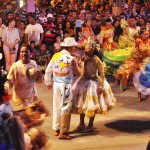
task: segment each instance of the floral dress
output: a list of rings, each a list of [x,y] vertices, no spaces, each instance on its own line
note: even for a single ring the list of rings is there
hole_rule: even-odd
[[[118,48],[112,51],[104,51],[103,54],[104,57],[103,58],[104,62],[107,62],[105,63],[115,69],[117,68],[118,70],[118,67],[122,64],[124,60],[130,56],[132,51],[134,47],[135,41],[133,37],[129,34],[122,34],[124,35],[120,35],[118,43]]]
[[[99,36],[100,44],[101,42],[104,51],[110,51],[116,49],[118,47],[117,42],[116,44],[113,40],[114,32],[114,28],[113,27],[109,29],[106,29],[106,27],[102,27],[102,29]]]
[[[142,39],[138,38],[136,41],[136,51],[132,53],[130,57],[125,60],[123,65],[121,65],[119,69],[116,71],[115,76],[116,79],[121,81],[121,83],[123,86],[127,86],[129,82],[132,78],[134,73],[135,73],[140,70],[140,66],[143,61],[145,58],[150,56],[150,40],[149,38],[145,44]]]
[[[74,83],[73,88],[73,113],[85,114],[87,117],[91,117],[95,115],[96,114],[100,114],[105,113],[113,107],[115,106],[116,100],[113,94],[109,84],[104,77],[104,71],[103,64],[97,56],[93,56],[92,58],[90,57],[86,57],[84,63],[84,74]],[[100,86],[103,90],[101,94],[98,93],[97,90]],[[101,75],[99,77],[98,75],[98,71]]]

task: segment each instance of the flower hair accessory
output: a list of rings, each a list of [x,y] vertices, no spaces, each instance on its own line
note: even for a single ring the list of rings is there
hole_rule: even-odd
[[[97,40],[92,40],[89,36],[88,41],[86,41],[88,40],[84,41],[85,49],[87,48],[91,48],[93,50],[101,51],[101,47],[100,44],[95,41]]]
[[[129,27],[129,26],[126,20],[125,19],[121,19],[120,25],[122,29],[125,29]]]

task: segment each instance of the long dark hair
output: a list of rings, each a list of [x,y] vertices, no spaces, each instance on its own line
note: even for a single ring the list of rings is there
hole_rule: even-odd
[[[119,26],[115,28],[114,33],[114,41],[117,42],[118,42],[119,38],[119,36],[123,34],[123,30],[120,25]]]

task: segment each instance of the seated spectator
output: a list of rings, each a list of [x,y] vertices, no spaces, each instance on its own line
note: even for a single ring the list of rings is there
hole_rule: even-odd
[[[29,46],[30,54],[30,58],[31,60],[35,60],[35,57],[37,50],[36,51],[35,41],[31,41]]]
[[[39,50],[36,52],[36,60],[37,64],[40,68],[40,70],[44,73],[47,66],[51,58],[51,55],[48,49],[47,48],[45,43],[42,43]]]
[[[64,30],[63,33],[63,39],[67,38],[65,37],[70,37],[68,30]]]

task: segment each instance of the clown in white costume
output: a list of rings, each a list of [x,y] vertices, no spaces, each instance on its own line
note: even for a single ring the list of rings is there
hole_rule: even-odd
[[[77,45],[76,41],[72,37],[68,37],[63,40],[65,41],[60,44],[63,48],[63,50],[55,54],[52,58],[46,69],[45,76],[45,82],[49,89],[50,88],[52,87],[52,83],[51,79],[53,74],[53,82],[54,80],[53,87],[53,127],[52,127],[56,132],[57,137],[59,134],[59,139],[70,139],[74,137],[69,136],[67,133],[69,130],[70,121],[72,104],[72,85],[73,77],[74,73],[78,75],[82,74],[81,73],[80,68],[78,67],[76,59],[70,54],[73,52],[73,47]]]

